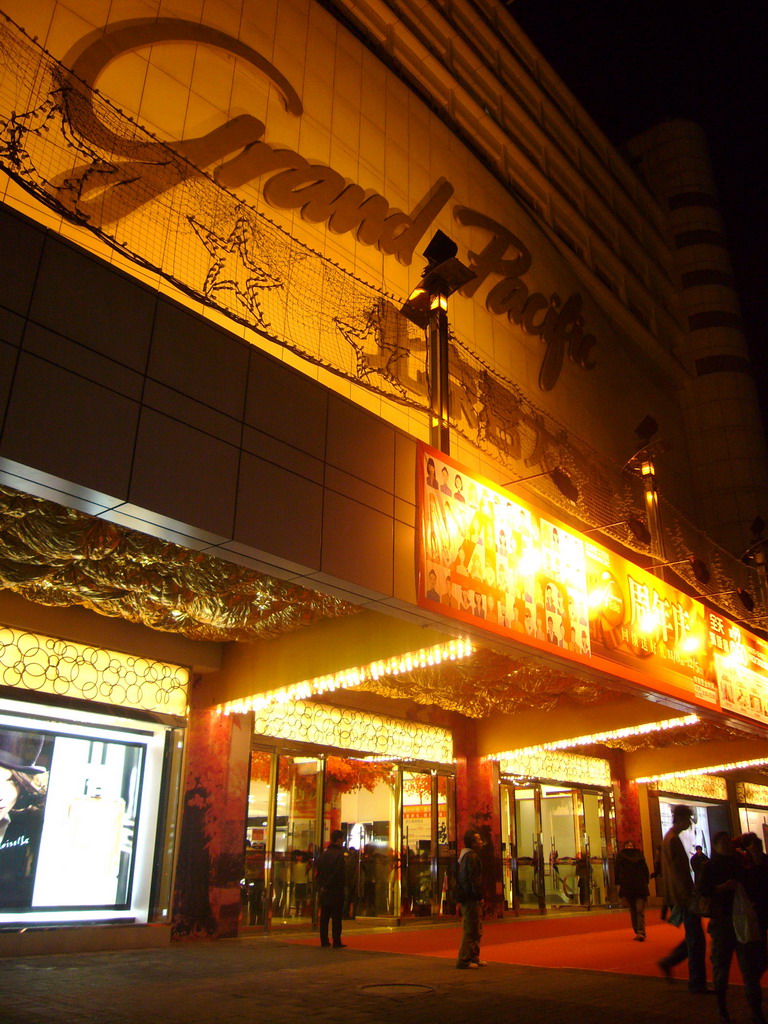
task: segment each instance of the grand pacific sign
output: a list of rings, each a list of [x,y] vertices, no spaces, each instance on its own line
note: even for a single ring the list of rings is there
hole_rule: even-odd
[[[326,224],[331,233],[352,234],[360,244],[374,247],[405,265],[411,264],[415,249],[453,196],[453,185],[440,178],[409,214],[392,209],[385,197],[350,182],[331,166],[311,162],[298,152],[269,144],[266,124],[250,114],[235,117],[203,137],[182,140],[169,146],[188,163],[168,167],[166,143],[140,142],[121,136],[101,120],[94,110],[92,89],[107,65],[136,48],[162,42],[193,42],[223,49],[256,68],[279,91],[287,112],[301,118],[304,106],[292,85],[270,61],[235,38],[210,27],[178,19],[120,21],[81,41],[64,59],[71,70],[62,81],[68,124],[84,143],[109,148],[119,164],[120,177],[116,180],[114,164],[103,172],[92,168],[84,178],[78,199],[80,213],[86,212],[92,223],[114,223],[176,186],[188,176],[213,167],[213,180],[230,190],[258,181],[265,201],[276,210],[296,210],[306,222]],[[595,368],[596,337],[585,329],[582,298],[577,292],[564,299],[531,290],[523,278],[532,265],[532,255],[521,240],[504,225],[474,209],[456,205],[452,215],[459,225],[487,232],[488,242],[480,252],[468,252],[468,263],[477,276],[460,292],[469,299],[485,288],[484,306],[492,315],[504,317],[530,335],[540,338],[545,347],[539,374],[539,388],[550,391],[558,381],[566,359],[584,371]],[[142,189],[121,189],[121,183],[141,177]],[[105,189],[111,192],[109,204],[104,202]]]

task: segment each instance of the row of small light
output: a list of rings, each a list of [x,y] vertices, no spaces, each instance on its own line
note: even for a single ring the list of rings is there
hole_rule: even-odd
[[[703,775],[712,775],[746,768],[759,767],[768,765],[768,758],[759,758],[743,761],[726,763],[699,768],[680,771],[645,777],[639,777],[633,781],[640,783],[656,783],[678,778],[688,778]]]
[[[667,730],[694,725],[700,721],[696,714],[629,727],[545,743],[524,748],[489,755],[488,760],[513,760],[517,758],[534,755],[546,751],[555,751],[644,735],[654,732]]]
[[[353,689],[361,686],[367,682],[390,676],[395,676],[415,670],[439,665],[447,661],[457,661],[469,656],[476,650],[471,642],[461,639],[456,639],[445,643],[373,662],[367,665],[348,669],[332,674],[315,677],[281,688],[230,701],[218,706],[217,711],[226,715],[259,711],[274,704],[284,704],[313,697],[343,689]]]

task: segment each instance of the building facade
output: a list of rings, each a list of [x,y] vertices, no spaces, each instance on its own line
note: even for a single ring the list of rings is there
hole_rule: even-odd
[[[168,5],[127,0],[117,12],[97,0],[5,0],[0,73],[0,223],[7,266],[0,286],[1,340],[0,765],[13,787],[0,844],[6,950],[37,949],[36,924],[72,924],[84,945],[223,935],[313,919],[312,857],[338,826],[347,833],[349,913],[383,921],[454,914],[449,875],[466,827],[484,830],[488,912],[498,915],[613,902],[612,862],[619,840],[634,838],[651,862],[675,801],[696,806],[694,844],[721,828],[762,830],[768,814],[766,584],[759,516],[768,506],[765,446],[703,139],[694,125],[673,121],[632,142],[625,157],[610,145],[499,4],[490,0],[421,6],[242,0]],[[52,887],[57,858],[67,863],[66,894]]]

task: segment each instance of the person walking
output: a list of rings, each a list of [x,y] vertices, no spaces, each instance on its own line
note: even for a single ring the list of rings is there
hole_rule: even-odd
[[[693,818],[692,808],[680,803],[672,808],[672,825],[664,837],[661,850],[662,880],[665,893],[665,901],[672,909],[671,919],[677,918],[684,926],[685,938],[656,964],[664,976],[670,981],[673,967],[687,959],[689,975],[688,988],[691,993],[706,993],[706,941],[700,916],[692,911],[689,906],[693,888],[693,882],[687,853],[680,838],[680,833],[690,828]]]
[[[316,874],[318,886],[320,907],[320,944],[324,947],[331,946],[328,933],[330,922],[333,948],[344,948],[345,944],[341,941],[346,878],[346,865],[343,844],[344,833],[340,830],[333,830],[330,837],[330,844],[318,859],[316,866]]]
[[[626,900],[636,941],[644,942],[646,937],[645,920],[645,910],[649,892],[649,870],[642,851],[635,848],[633,840],[626,840],[615,861],[615,878],[618,885],[618,892],[620,899]]]
[[[726,1000],[731,962],[735,951],[743,979],[745,995],[752,1014],[752,1024],[767,1024],[763,1013],[760,980],[765,968],[765,952],[761,932],[755,911],[754,936],[750,942],[739,941],[733,919],[734,905],[737,889],[745,886],[748,869],[746,860],[737,850],[728,832],[720,831],[713,838],[713,854],[701,870],[699,888],[702,895],[710,899],[710,920],[708,931],[711,938],[711,958],[713,969],[713,980],[721,1022],[730,1021]]]
[[[482,865],[479,853],[483,846],[482,838],[476,830],[470,829],[464,834],[464,846],[458,859],[456,898],[461,907],[462,917],[462,937],[456,965],[457,969],[475,969],[486,965],[486,961],[480,959],[480,945],[482,934]]]

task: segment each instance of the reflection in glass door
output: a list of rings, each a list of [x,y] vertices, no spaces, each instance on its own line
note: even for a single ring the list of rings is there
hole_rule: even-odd
[[[514,804],[515,808],[515,831],[517,859],[517,877],[516,881],[517,899],[521,909],[544,908],[543,846],[541,841],[540,818],[540,795],[538,787],[534,786],[530,788],[519,788],[515,790]]]
[[[608,863],[608,855],[603,794],[596,792],[583,792],[582,797],[583,801],[584,851],[589,870],[588,877],[589,905],[606,903],[607,889],[609,879],[607,871]]]
[[[347,852],[347,875],[344,916],[348,918],[363,917],[392,917],[395,913],[396,862],[395,853],[395,812],[396,770],[391,763],[330,755],[326,759],[325,799],[323,821],[323,840],[326,845],[332,830],[341,829],[344,833]]]
[[[450,882],[457,855],[455,811],[455,776],[438,774],[436,778],[437,799],[437,899],[432,908],[440,915],[455,915],[456,905],[450,894]]]
[[[574,903],[578,888],[576,877],[577,852],[576,845],[576,827],[578,819],[578,793],[569,787],[546,785],[541,785],[542,837],[545,859],[544,869],[546,902],[551,905]]]
[[[510,782],[501,782],[503,892],[507,907],[516,910],[555,908],[565,906],[590,906],[606,902],[611,882],[609,875],[612,850],[610,839],[612,807],[609,794],[602,791],[585,791],[573,786],[541,783],[518,788]]]
[[[266,925],[267,921],[266,901],[267,850],[270,831],[270,798],[274,755],[268,751],[253,750],[251,756],[251,762],[246,825],[244,876],[241,883],[241,924],[248,926]]]
[[[247,814],[245,865],[242,889],[241,925],[248,927],[312,923],[317,915],[313,868],[317,852],[328,844],[332,831],[342,830],[346,852],[345,917],[388,918],[455,914],[455,905],[450,897],[450,880],[456,859],[455,778],[448,772],[405,769],[379,760],[253,750]]]
[[[308,923],[312,919],[313,871],[319,802],[322,786],[323,761],[317,758],[280,753],[278,760],[277,787],[272,874],[272,894],[271,915],[273,924],[283,924],[301,919]]]
[[[431,914],[434,886],[432,874],[433,860],[433,833],[437,831],[434,816],[432,785],[433,777],[431,773],[402,770],[402,848],[401,877],[402,897],[401,916],[426,916]]]
[[[514,787],[508,782],[502,782],[500,788],[501,802],[501,829],[502,877],[502,888],[505,909],[519,910],[518,891],[515,882],[517,875],[517,854],[514,812]]]

